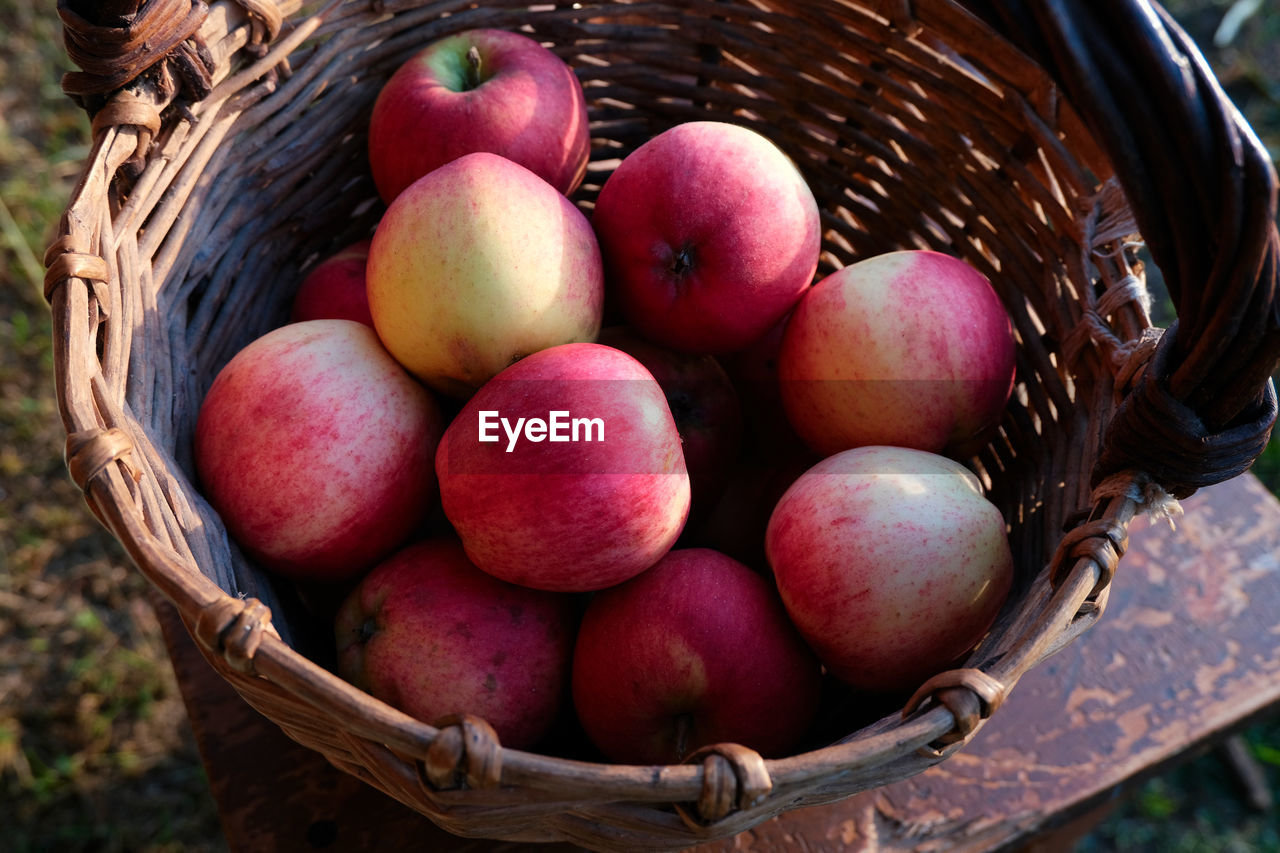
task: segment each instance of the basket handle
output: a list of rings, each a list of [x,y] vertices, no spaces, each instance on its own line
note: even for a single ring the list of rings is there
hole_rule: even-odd
[[[61,87],[92,116],[101,108],[113,93],[149,74],[164,101],[179,93],[191,103],[205,98],[211,90],[214,61],[199,31],[210,11],[206,0],[58,0],[57,7],[62,22],[66,54],[81,70],[65,73]],[[275,0],[236,0],[253,22],[248,49],[260,53],[277,36],[283,24],[283,16]]]
[[[1177,498],[1245,472],[1266,447],[1276,416],[1276,397],[1271,377],[1280,363],[1280,314],[1276,294],[1280,276],[1280,239],[1276,227],[1277,175],[1267,152],[1221,88],[1196,46],[1165,10],[1148,0],[1033,0],[1025,3],[996,0],[959,1],[1042,65],[1060,87],[1108,154],[1154,261],[1162,271],[1177,314],[1138,383],[1121,402],[1107,430],[1094,473],[1095,485],[1111,474],[1130,469],[1145,471]]]

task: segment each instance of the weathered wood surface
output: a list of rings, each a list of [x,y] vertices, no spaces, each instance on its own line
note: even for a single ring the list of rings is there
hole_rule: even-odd
[[[699,853],[793,849],[816,851],[985,850],[1023,842],[1100,804],[1123,787],[1220,738],[1258,714],[1280,707],[1280,506],[1251,475],[1204,490],[1190,499],[1175,532],[1162,523],[1137,522],[1102,620],[1079,641],[1028,674],[966,749],[918,777],[837,803],[784,814],[732,839],[698,847]],[[298,746],[248,706],[204,663],[170,609],[165,620],[175,666],[233,851],[360,850],[497,851],[527,849],[528,845],[460,839]],[[548,851],[578,849],[568,845],[546,845]]]

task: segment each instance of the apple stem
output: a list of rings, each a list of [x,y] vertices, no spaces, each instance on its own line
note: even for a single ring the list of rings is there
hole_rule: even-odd
[[[683,761],[688,751],[689,740],[692,718],[690,714],[678,714],[675,720],[676,732],[676,740],[675,744],[677,759],[679,761]]]
[[[671,265],[672,273],[677,277],[682,277],[693,265],[693,255],[692,248],[688,246],[682,246],[675,254]]]
[[[478,87],[483,81],[481,77],[481,56],[477,47],[473,44],[467,51],[466,57],[467,61],[467,85],[468,89],[473,89]]]

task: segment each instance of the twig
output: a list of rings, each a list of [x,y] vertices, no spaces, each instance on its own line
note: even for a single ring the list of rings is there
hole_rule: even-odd
[[[1262,767],[1252,754],[1243,736],[1235,735],[1226,740],[1220,747],[1220,756],[1237,780],[1246,796],[1247,802],[1253,810],[1264,813],[1271,810],[1273,803],[1273,797]]]
[[[12,249],[25,276],[43,297],[43,285],[44,271],[21,231],[19,226],[4,200],[0,196],[0,232]]]
[[[1225,14],[1213,36],[1213,43],[1215,47],[1222,48],[1226,47],[1234,41],[1244,23],[1262,8],[1262,0],[1237,0]]]

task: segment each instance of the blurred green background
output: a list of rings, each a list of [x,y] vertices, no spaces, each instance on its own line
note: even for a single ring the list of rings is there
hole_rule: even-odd
[[[0,0],[0,368],[0,850],[213,851],[226,849],[150,602],[148,587],[117,545],[90,517],[62,465],[63,432],[54,402],[50,315],[41,291],[43,255],[87,152],[88,119],[60,90],[59,79],[67,67],[54,0]],[[1181,851],[1280,850],[1275,817],[1250,808],[1221,756],[1211,753],[1141,786],[1080,844],[1080,851],[1128,850]],[[1280,11],[1275,0],[1174,0],[1166,4],[1203,47],[1221,80],[1277,159],[1280,155]],[[1246,730],[1244,742],[1272,792],[1280,787],[1280,724],[1271,719]],[[1280,490],[1280,449],[1275,442],[1254,469],[1275,490]]]

